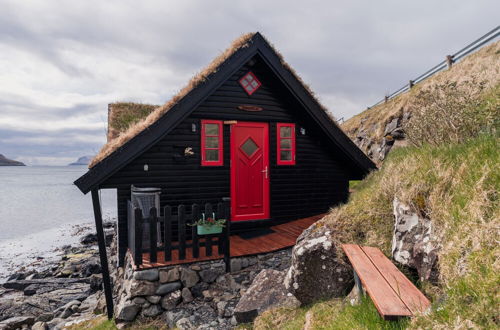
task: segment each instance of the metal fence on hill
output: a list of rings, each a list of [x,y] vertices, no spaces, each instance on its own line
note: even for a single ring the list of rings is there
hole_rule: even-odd
[[[387,101],[411,89],[415,84],[419,83],[440,71],[451,66],[456,62],[480,48],[500,36],[500,26],[498,26],[493,29],[479,38],[472,42],[455,53],[451,55],[447,55],[444,60],[416,78],[409,80],[409,82],[394,92],[386,96],[381,100],[371,106],[367,107],[369,109]]]

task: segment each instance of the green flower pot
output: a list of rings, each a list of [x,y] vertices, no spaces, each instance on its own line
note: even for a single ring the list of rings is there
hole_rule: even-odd
[[[217,234],[222,233],[222,229],[224,229],[220,226],[206,225],[197,225],[197,233],[198,235],[202,235]]]

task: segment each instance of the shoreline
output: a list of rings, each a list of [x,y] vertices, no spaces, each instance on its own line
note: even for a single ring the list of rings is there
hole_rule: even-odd
[[[0,283],[0,324],[11,324],[13,328],[19,328],[23,326],[31,326],[39,322],[45,328],[61,328],[70,322],[79,322],[97,317],[104,310],[102,288],[102,276],[96,236],[90,224],[62,226],[31,235],[19,241],[15,239],[2,242],[0,252],[7,251],[14,257],[11,261],[2,255],[1,265],[8,265],[7,269],[2,269],[2,283]],[[109,253],[113,250],[111,246],[116,235],[114,222],[105,222],[106,243]],[[46,246],[40,246],[44,241]]]
[[[81,237],[93,233],[93,224],[89,222],[81,224],[67,224],[57,227],[30,234],[23,237],[17,237],[0,240],[0,284],[3,284],[7,278],[17,272],[42,271],[57,263],[63,255],[65,247],[79,245]]]

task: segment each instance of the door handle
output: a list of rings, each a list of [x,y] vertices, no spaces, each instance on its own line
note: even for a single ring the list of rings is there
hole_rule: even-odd
[[[263,173],[265,173],[265,177],[267,180],[268,176],[268,167],[266,166],[264,170],[260,171]]]

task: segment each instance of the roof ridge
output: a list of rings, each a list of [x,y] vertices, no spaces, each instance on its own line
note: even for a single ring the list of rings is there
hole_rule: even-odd
[[[332,113],[323,105],[310,87],[284,59],[283,55],[276,49],[272,43],[259,32],[250,32],[242,35],[233,41],[229,47],[215,58],[203,69],[193,76],[187,84],[175,95],[168,101],[164,105],[160,106],[153,111],[148,116],[132,125],[124,132],[120,133],[120,135],[112,140],[107,142],[89,164],[89,168],[93,167],[111,154],[157,121],[195,88],[204,82],[212,74],[216,72],[225,61],[239,50],[248,46],[253,39],[258,36],[264,40],[278,57],[282,66],[294,76],[322,109],[328,116],[332,123],[340,129]]]

